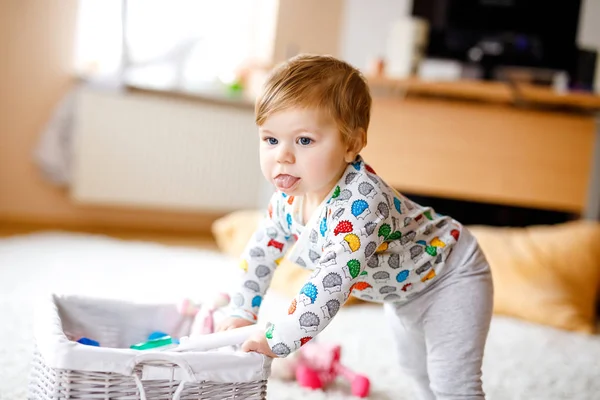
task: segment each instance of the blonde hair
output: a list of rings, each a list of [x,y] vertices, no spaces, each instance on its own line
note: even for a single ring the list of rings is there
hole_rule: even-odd
[[[360,130],[364,131],[364,146],[366,142],[366,134],[370,120],[371,104],[372,100],[366,80],[358,70],[347,63],[330,56],[321,55],[301,54],[292,58],[278,66],[271,72],[264,85],[262,93],[257,97],[255,107],[256,123],[260,127],[268,117],[274,113],[293,107],[314,108],[327,112],[335,121],[345,141],[353,141]]]

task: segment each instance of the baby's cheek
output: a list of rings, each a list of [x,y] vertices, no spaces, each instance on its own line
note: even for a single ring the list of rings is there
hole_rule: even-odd
[[[328,161],[322,159],[314,160],[310,165],[310,169],[309,173],[313,181],[321,183],[328,182],[331,180],[332,171],[333,171],[332,167]]]
[[[269,159],[263,160],[261,157],[260,165],[263,176],[269,181],[272,179],[272,174],[273,170],[272,167],[272,163]]]

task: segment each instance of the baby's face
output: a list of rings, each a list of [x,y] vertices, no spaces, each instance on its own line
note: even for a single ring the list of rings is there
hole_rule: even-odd
[[[317,196],[323,199],[329,192],[340,178],[347,165],[353,158],[333,118],[323,113],[313,109],[291,108],[275,113],[269,117],[259,129],[260,141],[260,157],[261,169],[266,179],[273,183],[277,189],[291,196],[301,196],[306,195]]]

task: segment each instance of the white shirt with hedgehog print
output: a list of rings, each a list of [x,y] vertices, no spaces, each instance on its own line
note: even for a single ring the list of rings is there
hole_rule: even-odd
[[[304,226],[301,222],[302,199],[276,192],[272,197],[265,217],[249,242],[242,256],[241,266],[243,273],[241,284],[232,296],[231,314],[255,322],[262,300],[276,268],[283,256],[313,272],[289,307],[288,313],[269,323],[266,336],[272,351],[280,357],[285,357],[318,334],[328,325],[351,294],[363,300],[379,302],[397,302],[408,301],[433,282],[445,266],[445,261],[461,233],[462,225],[449,217],[436,214],[431,208],[423,207],[407,199],[385,183],[359,156],[353,163],[349,164],[341,179]]]

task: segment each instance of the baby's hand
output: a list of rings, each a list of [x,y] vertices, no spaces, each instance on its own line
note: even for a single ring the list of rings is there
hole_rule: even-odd
[[[247,326],[255,324],[243,318],[237,317],[228,317],[217,324],[215,331],[217,332],[244,327]]]
[[[257,332],[245,341],[242,345],[241,350],[245,352],[255,352],[260,353],[272,358],[279,358],[275,353],[273,353],[268,343],[264,332]]]

